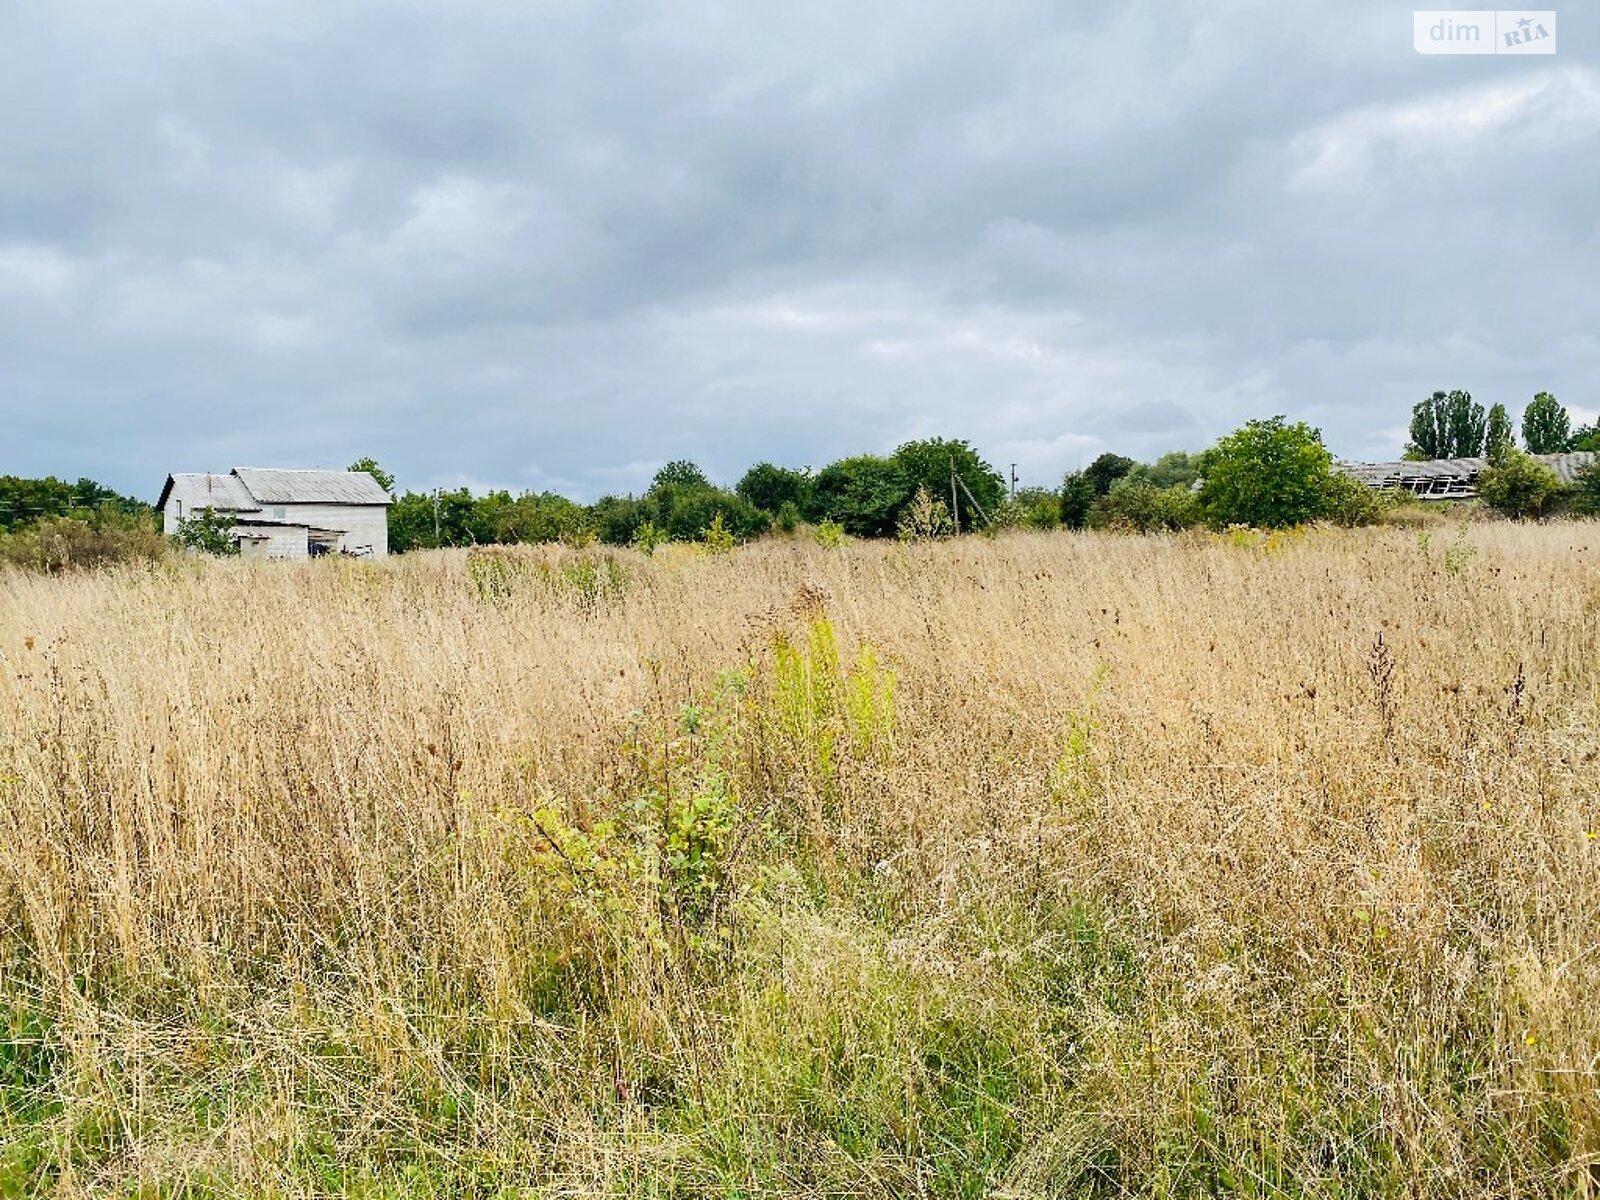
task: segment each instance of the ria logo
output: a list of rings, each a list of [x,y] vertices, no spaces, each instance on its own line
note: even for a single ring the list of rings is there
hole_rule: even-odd
[[[1508,48],[1527,47],[1538,41],[1550,40],[1552,52],[1554,48],[1554,36],[1545,25],[1534,18],[1524,15],[1516,23],[1516,28],[1502,33],[1503,45]],[[1550,13],[1550,25],[1554,26],[1554,14]]]
[[[1425,10],[1414,12],[1414,47],[1421,54],[1554,54],[1556,50],[1556,12],[1550,10]]]

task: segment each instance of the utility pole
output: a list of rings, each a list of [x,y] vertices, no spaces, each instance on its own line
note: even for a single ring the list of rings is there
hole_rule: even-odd
[[[950,460],[951,495],[952,499],[951,510],[955,535],[960,535],[960,521],[957,491],[957,477],[954,456]]]
[[[1017,464],[1012,462],[1010,473],[1010,494],[1013,501],[1016,496],[1018,479],[1016,471]]]
[[[966,484],[964,480],[959,480],[962,493],[966,495],[969,503],[969,510],[974,510],[982,521],[986,523],[990,520],[988,515]]]
[[[440,523],[440,499],[439,488],[435,487],[433,494],[434,540],[435,547],[439,547],[441,534]]]

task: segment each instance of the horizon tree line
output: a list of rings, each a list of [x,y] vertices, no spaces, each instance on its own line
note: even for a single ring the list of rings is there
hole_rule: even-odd
[[[478,496],[468,489],[398,492],[395,477],[368,456],[348,468],[369,473],[395,498],[389,512],[390,544],[397,553],[420,548],[590,540],[649,548],[662,542],[701,540],[712,527],[740,542],[771,530],[792,531],[802,524],[829,526],[854,537],[890,537],[923,531],[967,532],[1000,527],[1177,529],[1225,516],[1213,487],[1209,510],[1198,498],[1226,446],[1240,449],[1242,434],[1255,430],[1259,450],[1332,463],[1315,429],[1277,419],[1252,422],[1204,452],[1172,451],[1147,464],[1110,451],[1064,476],[1059,486],[1008,489],[1005,479],[964,439],[929,438],[908,441],[889,454],[848,455],[816,471],[761,462],[749,468],[731,488],[716,485],[695,463],[679,459],[664,465],[641,495],[604,495],[588,506],[551,491],[514,494],[501,488]],[[1512,419],[1503,403],[1486,409],[1464,390],[1437,391],[1413,407],[1406,458],[1485,457],[1501,464],[1518,450]],[[48,520],[73,520],[99,530],[128,523],[155,524],[151,505],[83,478],[76,484],[0,476],[0,535]],[[1600,422],[1577,428],[1554,394],[1540,391],[1521,415],[1522,440],[1530,455],[1600,449]],[[1312,490],[1323,500],[1295,508],[1301,518],[1360,523],[1362,497],[1322,478],[1326,466],[1315,469]],[[1288,511],[1258,495],[1253,511],[1232,513],[1247,523]],[[1302,481],[1280,477],[1269,486],[1295,491]]]

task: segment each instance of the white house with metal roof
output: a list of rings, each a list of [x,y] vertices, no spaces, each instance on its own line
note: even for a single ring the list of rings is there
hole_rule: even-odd
[[[236,468],[227,474],[179,473],[168,475],[157,503],[167,534],[177,533],[180,523],[208,509],[233,518],[232,537],[245,557],[304,558],[337,552],[378,558],[387,555],[387,508],[393,500],[373,476],[365,472]]]

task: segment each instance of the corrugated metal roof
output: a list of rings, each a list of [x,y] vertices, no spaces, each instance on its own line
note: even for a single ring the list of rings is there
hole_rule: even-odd
[[[175,496],[180,503],[185,516],[209,508],[220,511],[243,512],[260,512],[261,505],[236,476],[205,473],[176,473],[169,476],[158,507],[164,507],[169,496]]]
[[[1564,483],[1573,483],[1584,469],[1594,463],[1597,457],[1594,451],[1534,456],[1542,463],[1557,474]]]
[[[1375,488],[1404,488],[1423,495],[1450,496],[1475,494],[1478,478],[1489,465],[1487,458],[1470,457],[1436,460],[1375,463],[1341,462],[1336,464],[1336,469]],[[1563,454],[1534,455],[1535,460],[1553,472],[1565,483],[1572,484],[1583,469],[1595,462],[1598,456],[1593,452],[1572,452]]]
[[[236,468],[233,473],[260,505],[299,503],[370,505],[389,505],[392,499],[369,473],[349,471]]]

